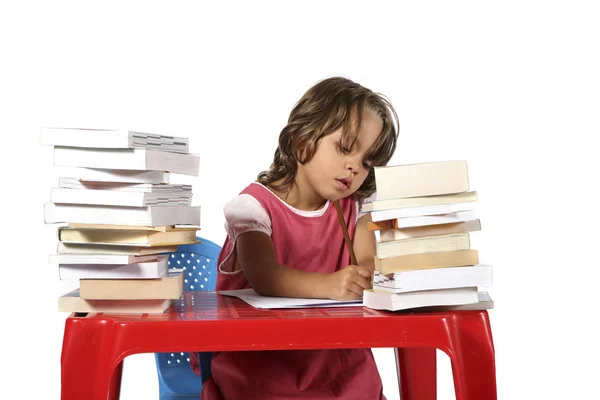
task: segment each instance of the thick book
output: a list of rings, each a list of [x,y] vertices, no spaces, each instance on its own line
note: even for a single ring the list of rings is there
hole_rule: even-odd
[[[382,259],[374,257],[375,270],[385,274],[406,271],[425,269],[438,268],[458,267],[463,266],[475,265],[479,263],[478,250],[458,250],[456,251],[449,251],[415,254],[403,256],[398,256]]]
[[[474,202],[468,202],[466,203],[461,203],[443,204],[427,206],[400,208],[378,211],[374,211],[370,213],[371,218],[373,222],[377,222],[386,220],[415,217],[450,214],[465,211],[474,211]]]
[[[442,252],[460,250],[465,250],[470,249],[470,237],[469,233],[459,233],[455,234],[406,239],[382,243],[376,243],[376,254],[377,258],[382,259],[399,256],[426,253]]]
[[[466,192],[469,188],[467,161],[442,161],[437,162],[375,167],[374,172],[377,191],[376,196],[378,201],[406,198],[441,195]]]
[[[68,167],[62,167],[60,175],[62,176],[86,182],[129,183],[135,184],[139,183],[144,184],[169,184],[170,180],[170,173],[165,171],[153,171],[135,170],[113,169],[90,168]]]
[[[103,254],[75,253],[57,253],[49,256],[49,262],[57,264],[105,264],[120,265],[138,263],[157,260],[157,255],[151,255]]]
[[[153,206],[190,206],[192,199],[192,192],[158,192],[154,193],[130,191],[98,190],[92,189],[82,189],[52,188],[51,193],[50,202],[58,204],[84,204],[114,206],[136,207]]]
[[[125,130],[70,128],[45,127],[40,129],[40,140],[42,145],[90,148],[135,149],[133,148],[151,149],[170,152],[183,153],[189,153],[189,139],[184,137],[177,137],[166,135]]]
[[[161,151],[138,149],[111,149],[79,148],[56,146],[54,148],[54,164],[55,166],[135,170],[146,170],[167,171],[173,173],[195,176],[199,176],[199,156],[192,154],[183,154]]]
[[[87,244],[98,244],[126,246],[142,246],[146,247],[155,246],[166,246],[199,243],[196,236],[197,228],[171,228],[165,231],[157,230],[125,229],[104,229],[72,228],[60,227],[57,232],[59,241],[66,243]]]
[[[389,229],[399,229],[423,227],[438,225],[451,224],[477,220],[477,214],[473,211],[461,211],[445,214],[409,217],[399,218],[374,222],[368,222],[368,230],[373,231]]]
[[[180,184],[161,184],[139,183],[115,182],[93,181],[88,181],[74,178],[62,177],[59,180],[59,187],[67,189],[88,189],[133,192],[155,193],[164,192],[180,192],[187,193],[192,191],[192,185]]]
[[[454,311],[464,311],[483,310],[494,309],[494,303],[489,293],[485,291],[479,290],[478,295],[478,302],[474,303],[454,305],[442,306],[432,306],[412,309],[412,311],[417,312],[431,312]]]
[[[446,224],[417,227],[393,229],[385,229],[374,231],[376,242],[388,242],[398,240],[431,236],[445,235],[459,233],[481,231],[481,225],[479,220],[475,220],[465,222]]]
[[[86,300],[81,298],[78,289],[59,297],[58,302],[58,306],[59,312],[80,313],[107,313],[120,314],[124,313],[128,314],[163,313],[173,304],[175,300],[171,299],[137,300]]]
[[[439,306],[455,306],[460,305],[475,304],[479,302],[478,290],[476,286],[460,288],[429,290],[401,293],[396,294],[383,292],[372,289],[363,291],[363,306],[374,309],[395,311],[426,307]]]
[[[54,223],[74,222],[78,223],[97,224],[111,224],[153,226],[168,225],[189,225],[200,226],[200,206],[156,206],[134,207],[113,206],[70,204],[64,204],[46,203],[44,210],[45,223],[49,224]]]
[[[466,287],[491,287],[493,280],[493,269],[491,265],[477,264],[479,265],[445,268],[441,268],[406,271],[385,275],[375,270],[373,282],[373,289],[393,293],[403,293],[413,291],[443,289]]]
[[[90,279],[151,279],[162,278],[168,276],[168,256],[159,256],[156,261],[149,261],[131,264],[114,265],[112,264],[59,264],[59,280],[65,280]]]
[[[94,244],[81,244],[58,242],[57,251],[58,254],[80,254],[97,255],[101,254],[112,255],[146,255],[168,253],[176,252],[178,247],[177,245],[167,246],[153,246],[149,247],[141,246],[134,246]]]
[[[478,194],[476,191],[464,192],[464,193],[444,195],[425,197],[409,198],[386,200],[380,201],[378,200],[364,203],[361,210],[365,212],[379,211],[397,209],[441,205],[447,204],[475,202],[478,198]]]
[[[183,293],[184,273],[181,269],[177,270],[171,269],[167,277],[156,279],[84,279],[80,280],[80,298],[88,300],[140,300],[163,299],[179,299]]]

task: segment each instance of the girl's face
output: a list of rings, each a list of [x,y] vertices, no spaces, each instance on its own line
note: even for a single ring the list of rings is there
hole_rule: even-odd
[[[317,195],[324,199],[335,200],[349,196],[359,189],[366,178],[371,167],[370,163],[364,161],[364,156],[374,143],[383,128],[382,121],[369,110],[363,112],[361,127],[356,141],[350,151],[351,141],[348,137],[348,143],[341,143],[342,133],[342,128],[321,139],[311,160],[304,165],[299,164],[297,173],[296,182],[309,185]]]

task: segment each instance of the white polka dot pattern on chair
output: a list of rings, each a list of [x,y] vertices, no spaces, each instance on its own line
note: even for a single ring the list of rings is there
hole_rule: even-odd
[[[205,291],[212,290],[208,288],[211,278],[215,279],[217,278],[212,276],[213,264],[217,261],[210,258],[199,254],[191,253],[172,253],[168,261],[169,269],[184,269],[184,291]]]
[[[184,292],[195,291],[209,291],[215,289],[216,279],[216,268],[217,254],[207,256],[197,252],[185,251],[171,253],[168,259],[169,269],[183,269],[184,277]],[[163,353],[166,358],[167,366],[170,367],[180,366],[184,364],[189,364],[191,355],[187,352],[174,352],[172,353]]]
[[[177,365],[183,363],[189,363],[190,361],[190,357],[189,353],[184,352],[180,352],[178,353],[167,353],[167,364],[172,365]]]

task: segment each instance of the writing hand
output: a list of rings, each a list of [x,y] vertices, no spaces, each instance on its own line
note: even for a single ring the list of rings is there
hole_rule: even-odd
[[[327,283],[328,293],[330,293],[330,298],[336,300],[357,300],[362,298],[363,290],[371,288],[371,281],[372,273],[370,269],[355,265],[349,265],[344,268],[331,274],[326,277]]]

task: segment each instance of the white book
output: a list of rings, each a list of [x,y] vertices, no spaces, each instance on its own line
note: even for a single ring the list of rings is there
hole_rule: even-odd
[[[66,222],[92,224],[136,225],[147,226],[182,225],[189,225],[200,226],[200,206],[162,206],[128,207],[70,204],[64,204],[46,203],[44,210],[45,223],[49,224],[54,223],[62,223]]]
[[[478,303],[473,303],[456,305],[442,306],[432,306],[423,308],[422,311],[429,312],[452,311],[462,311],[483,310],[494,309],[494,303],[491,297],[488,292],[484,291],[478,291]],[[420,311],[422,310],[417,309],[412,310],[415,311]]]
[[[59,280],[65,280],[88,279],[153,279],[162,278],[168,276],[168,256],[159,256],[156,261],[152,261],[129,264],[116,265],[108,264],[59,264]]]
[[[192,154],[183,154],[161,151],[138,149],[113,149],[81,148],[54,146],[54,166],[114,169],[133,170],[145,170],[168,171],[172,173],[176,173],[195,176],[199,176],[199,156]]]
[[[421,197],[457,193],[469,191],[469,184],[467,162],[462,160],[454,160],[452,161],[445,161],[375,167],[374,172],[377,189],[377,200],[389,200],[402,198]]]
[[[456,288],[465,287],[491,287],[493,282],[493,270],[491,265],[478,264],[473,266],[466,266],[446,268],[439,268],[407,271],[395,273],[390,275],[384,275],[376,271],[374,272],[373,289],[393,293],[402,293],[414,291]]]
[[[104,190],[52,188],[50,202],[58,204],[84,204],[114,206],[127,206],[131,207],[154,206],[191,206],[192,192],[185,193],[179,192],[163,192],[155,193],[133,192]]]
[[[394,209],[370,212],[372,221],[375,222],[394,219],[433,215],[440,215],[454,213],[464,211],[473,211],[475,203],[469,202],[467,203],[462,203],[444,204],[428,206],[413,207]]]
[[[417,308],[437,306],[454,306],[471,304],[475,304],[479,302],[478,289],[475,287],[467,287],[463,288],[459,288],[417,291],[397,294],[371,290],[365,290],[363,293],[363,302],[364,306],[375,309],[383,310],[396,311]]]
[[[188,138],[124,130],[91,129],[73,128],[57,128],[45,127],[40,129],[40,140],[42,145],[78,147],[85,148],[109,148],[116,149],[139,148],[181,153],[188,153],[189,149],[189,142]]]
[[[76,167],[62,167],[60,175],[85,182],[99,183],[104,182],[110,183],[114,182],[121,183],[130,183],[134,184],[138,183],[153,184],[168,184],[170,181],[170,173],[165,171],[152,171],[134,170],[112,169],[82,168]]]
[[[465,222],[477,220],[476,212],[472,211],[461,211],[445,214],[410,217],[400,218],[396,218],[396,224],[399,228],[397,229],[408,228],[430,226]]]
[[[53,254],[49,256],[49,262],[56,264],[105,264],[120,265],[138,263],[157,260],[157,255],[129,255],[107,254]]]
[[[87,181],[74,178],[62,177],[59,180],[59,188],[76,189],[83,189],[106,190],[116,191],[137,192],[146,192],[150,193],[159,192],[191,192],[192,188],[192,185],[186,184],[162,184],[140,183],[114,182],[107,182]]]
[[[441,235],[464,232],[472,232],[481,230],[481,225],[480,220],[477,219],[468,221],[455,223],[437,224],[433,224],[426,226],[420,226],[408,228],[385,229],[374,231],[376,242],[380,242],[380,243],[393,241],[420,237]],[[428,217],[420,217],[424,219]]]

